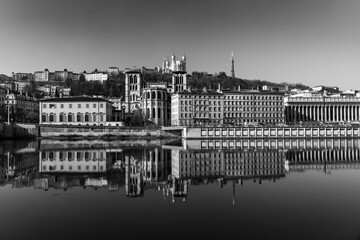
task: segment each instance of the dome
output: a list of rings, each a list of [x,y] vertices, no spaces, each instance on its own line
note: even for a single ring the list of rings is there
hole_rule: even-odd
[[[43,71],[49,71],[47,68]]]

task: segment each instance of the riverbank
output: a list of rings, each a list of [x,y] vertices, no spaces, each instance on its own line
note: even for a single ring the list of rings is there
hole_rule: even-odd
[[[23,139],[27,138],[44,139],[78,140],[83,139],[100,139],[109,141],[119,139],[156,139],[171,138],[194,139],[221,139],[225,138],[232,139],[260,139],[275,138],[279,139],[286,138],[293,138],[297,139],[304,138],[360,138],[360,126],[297,126],[275,127],[132,127],[98,126],[82,126],[50,125],[26,124],[12,124],[0,123],[0,139]]]

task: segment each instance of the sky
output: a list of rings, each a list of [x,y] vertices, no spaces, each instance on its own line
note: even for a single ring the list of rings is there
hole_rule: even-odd
[[[204,71],[210,73],[217,73],[223,71],[230,75],[231,67],[231,51],[234,55],[236,77],[247,79],[258,79],[276,82],[302,83],[311,86],[323,85],[330,86],[337,86],[341,89],[360,89],[360,69],[359,65],[360,53],[360,0],[354,0],[195,0],[63,0],[0,0],[0,73],[11,75],[11,72],[28,72],[41,71],[47,68],[51,71],[67,69],[74,72],[91,71],[95,69],[104,70],[113,65],[122,69],[134,66],[152,68],[161,66],[163,59],[174,54],[179,57],[185,53],[187,57],[187,72]]]

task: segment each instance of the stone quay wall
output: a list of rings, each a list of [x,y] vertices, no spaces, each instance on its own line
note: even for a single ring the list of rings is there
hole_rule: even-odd
[[[25,124],[9,123],[11,124],[4,123],[0,123],[0,139],[9,139],[16,138],[14,139],[29,138],[37,138],[39,135],[39,128],[38,124]]]
[[[106,137],[113,138],[166,138],[177,137],[176,135],[169,133],[158,128],[136,127],[121,127],[99,126],[94,127],[92,126],[64,126],[44,125],[40,125],[40,137],[43,138],[102,138]]]

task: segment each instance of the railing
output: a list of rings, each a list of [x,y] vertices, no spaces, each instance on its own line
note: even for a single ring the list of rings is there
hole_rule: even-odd
[[[360,103],[360,98],[358,97],[345,97],[347,98],[341,97],[299,97],[290,97],[286,99],[285,98],[285,103],[299,103],[297,102],[308,103],[314,102],[321,103],[327,102],[334,103],[344,103],[342,102],[350,103],[357,102],[355,103]]]

